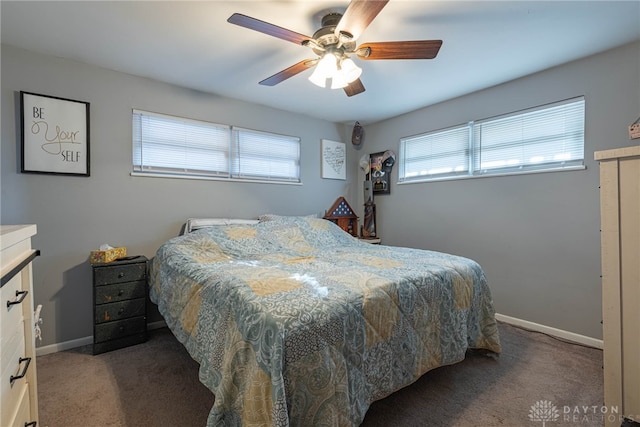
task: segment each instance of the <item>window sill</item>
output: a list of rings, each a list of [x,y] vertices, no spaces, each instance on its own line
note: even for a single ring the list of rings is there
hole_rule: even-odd
[[[396,184],[400,185],[422,183],[458,180],[474,179],[479,178],[501,177],[508,176],[515,176],[533,174],[574,171],[587,169],[586,165],[581,165],[579,166],[575,166],[560,168],[537,170],[533,170],[517,172],[494,173],[475,175],[456,176],[435,178],[419,179],[399,182]]]
[[[255,183],[264,184],[289,185],[303,185],[303,182],[274,181],[254,179],[243,179],[222,177],[204,176],[185,175],[175,174],[170,174],[138,172],[131,172],[129,176],[140,177],[174,179],[203,180],[213,181],[230,182]]]

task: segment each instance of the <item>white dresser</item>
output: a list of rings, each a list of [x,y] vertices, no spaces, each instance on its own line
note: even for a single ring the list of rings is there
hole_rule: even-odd
[[[0,317],[0,427],[36,427],[38,419],[38,410],[36,368],[33,291],[31,262],[40,252],[31,248],[31,237],[36,234],[36,225],[1,225],[0,230],[1,264]]]
[[[640,146],[636,146],[597,152],[594,159],[600,161],[602,281],[604,364],[604,389],[605,407],[617,407],[620,415],[636,421],[640,421]],[[607,425],[621,426],[620,419],[608,418]]]

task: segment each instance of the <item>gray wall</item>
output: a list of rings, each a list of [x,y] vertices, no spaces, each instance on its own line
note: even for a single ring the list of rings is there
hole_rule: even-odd
[[[342,141],[343,126],[261,106],[198,92],[75,62],[31,53],[2,45],[2,75],[1,220],[3,224],[36,223],[39,230],[32,244],[43,253],[34,263],[34,285],[35,303],[43,305],[43,346],[92,336],[92,304],[91,271],[88,259],[89,252],[104,243],[126,246],[129,254],[141,254],[151,257],[162,242],[178,233],[183,222],[189,217],[227,217],[254,218],[263,213],[300,214],[323,214],[340,195],[350,198],[349,183],[357,177],[357,156],[349,151],[347,160],[351,163],[346,181],[322,179],[319,159],[321,138]],[[131,177],[131,108],[135,108],[302,137],[301,165],[303,186],[140,177]],[[90,102],[91,152],[91,177],[52,176],[20,173],[19,94],[20,90]],[[154,306],[150,321],[161,320]]]
[[[591,57],[369,126],[365,127],[367,150],[372,153],[389,149],[399,152],[399,138],[577,96],[584,95],[586,102],[585,159],[586,170],[397,185],[397,168],[393,169],[391,194],[375,197],[378,231],[385,244],[421,248],[453,253],[475,259],[485,268],[498,313],[596,338],[602,338],[601,317],[599,166],[593,159],[595,151],[638,144],[639,140],[629,141],[627,127],[640,115],[640,44],[635,43]],[[359,182],[365,175],[359,171]]]

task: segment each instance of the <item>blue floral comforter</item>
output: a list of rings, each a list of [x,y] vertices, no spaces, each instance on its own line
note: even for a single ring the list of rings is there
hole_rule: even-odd
[[[216,395],[208,420],[208,426],[356,426],[361,423],[370,404],[409,384],[433,368],[461,361],[469,347],[501,352],[491,295],[481,267],[473,260],[437,252],[362,243],[323,218],[277,217],[254,225],[216,226],[171,239],[160,247],[151,264],[150,294],[173,333],[200,365],[200,380]]]

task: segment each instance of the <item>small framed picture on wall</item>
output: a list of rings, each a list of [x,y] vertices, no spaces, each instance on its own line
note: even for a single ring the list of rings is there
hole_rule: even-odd
[[[85,102],[20,91],[21,105],[21,172],[30,173],[89,176],[90,168],[89,102]]]
[[[345,144],[340,142],[323,139],[321,141],[321,168],[322,178],[345,180],[346,178],[346,151]]]
[[[368,180],[370,180],[372,188],[374,194],[390,194],[390,182],[389,171],[384,166],[384,152],[370,154],[370,170]]]

